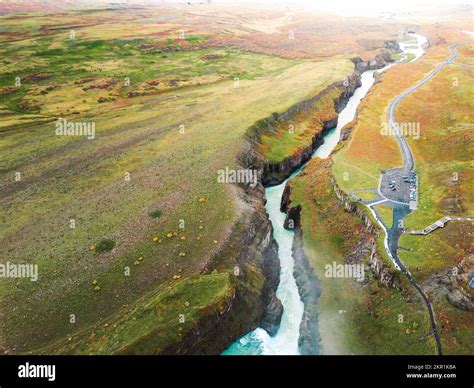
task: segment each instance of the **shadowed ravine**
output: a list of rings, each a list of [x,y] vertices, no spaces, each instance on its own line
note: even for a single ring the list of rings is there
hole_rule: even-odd
[[[267,200],[266,209],[273,226],[274,237],[279,247],[279,258],[281,266],[280,281],[277,292],[277,296],[281,300],[284,310],[279,329],[276,335],[272,337],[262,328],[258,328],[234,342],[228,349],[223,352],[224,355],[250,355],[299,354],[298,343],[300,332],[300,326],[304,310],[304,305],[300,297],[293,272],[294,268],[294,259],[292,255],[292,246],[295,232],[284,229],[283,225],[287,214],[280,211],[281,200],[286,183],[299,173],[302,167],[295,171],[288,179],[276,186],[266,188],[265,195]],[[357,108],[360,102],[374,84],[374,73],[386,69],[392,65],[388,65],[381,69],[364,71],[361,75],[361,85],[348,100],[347,104],[339,114],[337,126],[329,131],[324,137],[324,142],[314,153],[312,157],[327,158],[338,143],[340,138],[341,129],[355,118]]]
[[[300,327],[304,310],[304,304],[300,297],[294,274],[294,260],[291,249],[293,244],[294,232],[284,229],[286,214],[280,211],[281,200],[287,181],[292,179],[304,166],[298,169],[287,179],[279,185],[266,188],[265,195],[267,200],[266,209],[273,226],[275,239],[279,247],[279,258],[281,266],[280,281],[277,292],[277,297],[281,300],[284,310],[279,329],[276,335],[272,337],[262,328],[258,328],[234,342],[223,354],[228,355],[278,355],[299,354],[298,341],[300,334]],[[390,64],[380,69],[364,71],[361,75],[361,85],[349,99],[344,109],[339,113],[337,126],[329,131],[324,137],[324,143],[314,151],[313,157],[327,158],[339,142],[342,128],[348,123],[355,119],[357,107],[374,83],[374,73],[384,71],[393,65]],[[429,303],[418,285],[414,283],[409,273],[400,262],[396,254],[400,233],[395,233],[391,230],[386,231],[386,250],[398,265],[410,282],[422,296],[428,307],[433,330],[439,353],[441,353],[440,345],[434,320],[434,314]],[[421,46],[426,42],[426,38],[420,35],[412,34],[417,41],[417,46],[413,48],[413,43],[401,43],[400,47],[405,54],[410,53],[414,55],[413,61],[419,58],[424,52]],[[402,220],[410,212],[397,212]],[[320,349],[316,349],[316,353],[320,353]]]

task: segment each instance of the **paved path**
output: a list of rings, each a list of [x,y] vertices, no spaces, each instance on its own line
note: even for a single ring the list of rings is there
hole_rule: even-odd
[[[418,89],[429,81],[447,65],[452,63],[458,55],[456,48],[466,43],[460,42],[449,46],[451,54],[446,60],[439,64],[426,76],[419,82],[396,97],[389,106],[388,115],[389,124],[395,134],[402,153],[404,164],[400,170],[403,175],[408,175],[414,168],[415,164],[413,155],[409,146],[404,136],[400,132],[395,117],[395,110],[404,98]],[[423,298],[429,313],[433,335],[436,342],[438,354],[441,355],[442,351],[441,343],[437,329],[433,307],[423,289],[416,283],[408,270],[398,257],[397,250],[398,244],[395,244],[395,248],[392,254],[395,260],[405,275],[407,279]],[[439,221],[435,222],[435,229],[449,221],[449,218],[443,222]],[[408,190],[408,185],[401,185],[400,190]],[[434,225],[430,225],[426,230]],[[415,185],[418,186],[418,180]],[[395,233],[399,237],[399,233]],[[415,188],[418,192],[418,187]]]
[[[468,64],[457,62],[452,62],[450,63],[454,64],[467,67],[474,67],[474,64]]]
[[[436,66],[429,74],[416,84],[397,96],[391,103],[388,110],[388,118],[390,126],[396,135],[398,141],[402,152],[404,163],[404,169],[411,170],[414,168],[414,159],[411,151],[404,137],[399,132],[397,123],[395,119],[395,110],[404,98],[428,82],[447,65],[453,62],[458,55],[456,48],[466,43],[464,42],[460,42],[450,46],[449,48],[451,55],[444,61]]]
[[[414,170],[415,164],[414,158],[410,148],[404,136],[400,133],[398,125],[395,119],[395,110],[404,98],[418,89],[429,81],[447,65],[452,63],[458,55],[456,48],[465,43],[462,42],[451,45],[449,48],[451,54],[446,60],[439,64],[426,76],[420,81],[396,97],[391,103],[388,110],[388,121],[393,134],[395,134],[402,153],[403,161],[403,167],[385,171],[380,178],[379,195],[388,201],[385,202],[399,208],[396,212],[394,209],[394,222],[391,229],[387,231],[387,242],[389,253],[396,264],[404,274],[409,282],[418,292],[424,301],[429,314],[432,331],[436,344],[438,354],[442,355],[442,348],[436,324],[434,310],[432,305],[424,290],[416,283],[408,269],[401,261],[398,256],[398,241],[402,231],[395,225],[400,221],[410,212],[406,198],[408,196],[409,184],[401,184],[403,176],[409,176],[410,172]],[[398,191],[394,197],[391,192],[386,190],[383,192],[382,184],[384,177],[389,180],[395,178],[398,182]],[[449,221],[443,218],[444,222],[435,223],[437,228]],[[377,203],[366,204],[371,209],[376,210],[371,207]],[[416,190],[418,190],[418,183],[416,179]],[[431,224],[427,229],[433,226]]]
[[[452,221],[474,221],[474,216],[459,217],[455,217],[447,216],[436,221],[422,230],[413,230],[405,231],[403,232],[407,234],[420,235],[426,235],[430,233],[439,228],[443,228],[447,222]]]
[[[387,200],[379,195],[378,190],[374,188],[374,189],[355,190],[350,192],[349,194],[352,200],[360,202],[366,205],[374,205],[374,204],[383,202],[387,201]],[[360,194],[361,193],[372,193],[373,195],[373,199],[367,200],[362,199],[358,194]]]
[[[414,170],[415,164],[414,158],[406,139],[400,131],[399,125],[395,119],[395,111],[403,99],[427,83],[447,65],[452,64],[458,55],[456,48],[467,42],[461,42],[448,46],[451,54],[447,59],[436,66],[430,73],[417,83],[397,96],[391,103],[388,110],[388,122],[391,129],[391,133],[395,134],[396,138],[401,150],[403,159],[403,167],[388,170],[382,174],[380,191],[382,195],[388,199],[400,202],[409,203],[409,184],[403,181],[402,176],[408,176],[410,172]],[[391,191],[386,183],[394,179],[397,183],[397,191]],[[417,182],[415,188],[417,193],[418,189]],[[416,193],[416,199],[418,196]]]

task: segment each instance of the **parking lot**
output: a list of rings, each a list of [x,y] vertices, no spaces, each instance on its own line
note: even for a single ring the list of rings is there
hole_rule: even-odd
[[[410,173],[406,168],[397,168],[383,172],[380,187],[380,191],[384,197],[391,200],[408,204],[417,201],[417,179],[414,173]]]

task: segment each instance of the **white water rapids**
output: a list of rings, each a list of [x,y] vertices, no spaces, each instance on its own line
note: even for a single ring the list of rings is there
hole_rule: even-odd
[[[266,202],[266,210],[272,223],[274,232],[273,236],[277,242],[279,247],[278,254],[281,268],[279,285],[277,291],[277,297],[281,300],[283,307],[283,314],[277,334],[272,337],[262,328],[258,328],[237,340],[221,354],[226,355],[293,355],[298,354],[298,342],[300,331],[300,324],[303,316],[304,306],[299,294],[293,272],[294,268],[294,259],[292,255],[292,248],[294,235],[293,231],[285,230],[283,224],[287,214],[280,212],[281,199],[287,181],[293,178],[302,169],[298,169],[289,178],[279,185],[265,189]],[[340,138],[341,129],[355,118],[357,107],[374,83],[374,73],[383,71],[393,65],[388,65],[381,69],[365,71],[361,76],[361,85],[349,99],[346,106],[339,114],[337,127],[330,130],[324,138],[324,144],[317,148],[312,157],[327,158],[338,143]],[[401,42],[400,46],[405,54],[412,53],[417,58],[425,52],[421,47],[426,41],[425,37],[415,34],[410,34],[414,39],[408,42]]]

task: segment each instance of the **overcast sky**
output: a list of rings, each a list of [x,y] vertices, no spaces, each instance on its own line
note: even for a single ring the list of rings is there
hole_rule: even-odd
[[[303,9],[348,15],[380,16],[383,13],[397,12],[397,17],[406,17],[410,18],[417,15],[417,11],[422,12],[425,17],[429,15],[439,17],[447,16],[446,10],[463,4],[466,14],[470,12],[474,22],[474,13],[473,9],[474,0],[211,0],[212,3],[219,4],[258,6],[297,9]],[[156,3],[165,5],[190,3],[194,5],[201,3],[207,3],[208,0],[82,0],[87,2],[90,1],[90,5],[109,3],[122,3],[135,4]],[[42,0],[52,2],[57,0]],[[431,11],[426,13],[422,11]],[[432,12],[438,10],[440,12]]]
[[[413,10],[419,7],[423,9],[433,9],[438,7],[443,8],[442,5],[450,7],[458,5],[464,5],[472,7],[474,0],[211,0],[212,3],[229,4],[236,5],[241,4],[269,6],[288,6],[291,8],[304,8],[310,10],[319,10],[331,12],[355,14],[378,14],[382,12]],[[143,3],[180,3],[184,4],[188,2],[194,4],[207,2],[207,0],[109,0],[109,2],[132,3],[142,2]]]
[[[236,4],[240,3],[253,4],[264,4],[268,5],[279,4],[300,6],[302,5],[310,7],[314,6],[319,7],[335,6],[342,7],[356,7],[401,8],[416,5],[431,5],[433,6],[441,4],[449,5],[462,4],[473,4],[473,0],[210,0],[214,3],[227,3]],[[188,0],[107,0],[107,2],[125,3],[129,2],[170,3],[176,2],[187,3]],[[189,0],[191,3],[206,2],[208,0]]]
[[[401,10],[418,6],[433,8],[439,5],[454,5],[463,4],[472,6],[474,0],[256,0],[252,1],[248,0],[211,0],[216,3],[229,3],[234,4],[238,3],[274,5],[279,4],[312,9],[342,10],[346,9],[355,10],[385,10],[389,11],[394,10]]]

